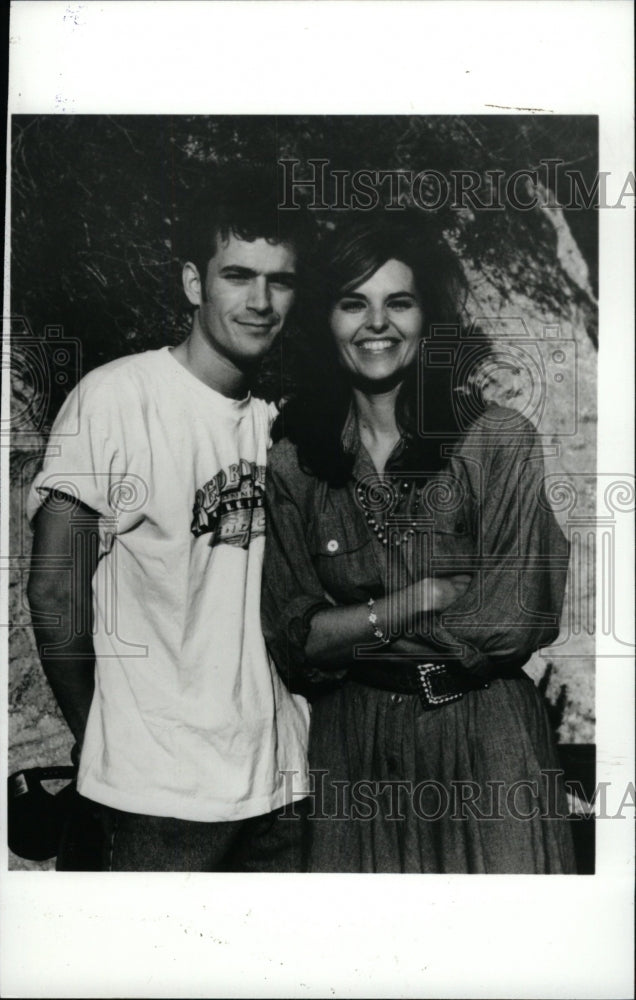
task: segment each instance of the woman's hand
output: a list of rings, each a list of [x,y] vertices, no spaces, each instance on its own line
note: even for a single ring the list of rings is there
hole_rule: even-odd
[[[456,574],[445,577],[424,578],[389,596],[378,598],[370,608],[369,603],[320,609],[311,617],[311,624],[305,647],[307,662],[314,665],[323,665],[332,670],[351,660],[353,650],[356,645],[372,642],[376,627],[389,639],[401,635],[407,626],[416,631],[420,631],[421,616],[431,612],[441,611],[448,607],[464,593],[471,581],[471,576],[466,574]],[[370,620],[371,611],[375,617],[375,623]],[[427,633],[428,627],[421,630]]]
[[[455,574],[447,577],[428,578],[418,581],[409,588],[412,592],[409,596],[411,600],[416,597],[415,605],[420,613],[442,611],[451,605],[466,592],[473,578],[468,574]],[[416,638],[407,638],[402,636],[391,640],[389,656],[393,653],[412,660],[421,660],[430,656],[431,646]]]
[[[415,614],[443,611],[464,594],[470,584],[472,577],[467,574],[456,574],[445,577],[427,577],[413,583],[403,593]]]
[[[464,594],[470,585],[472,577],[468,574],[456,574],[446,577],[436,578],[433,582],[433,605],[430,610],[435,611],[443,611]]]

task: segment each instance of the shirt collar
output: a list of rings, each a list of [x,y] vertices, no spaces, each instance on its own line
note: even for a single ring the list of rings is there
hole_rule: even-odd
[[[348,413],[342,430],[341,439],[342,446],[345,453],[355,455],[360,453],[363,448],[360,438],[358,424],[356,416],[354,404],[351,402]],[[412,435],[408,432],[403,431],[390,456],[387,462],[387,468],[397,460],[402,454],[407,444],[411,439]]]
[[[358,426],[353,403],[351,403],[349,409],[347,417],[344,424],[341,436],[341,442],[344,452],[350,454],[354,454],[359,450],[360,444],[360,439]]]

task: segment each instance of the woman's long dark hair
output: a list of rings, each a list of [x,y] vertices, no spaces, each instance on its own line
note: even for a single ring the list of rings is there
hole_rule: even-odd
[[[354,456],[343,449],[342,434],[352,399],[350,376],[339,361],[328,319],[338,299],[370,278],[388,260],[397,259],[411,268],[424,312],[424,337],[421,356],[406,373],[397,398],[396,418],[407,443],[401,460],[402,469],[434,474],[446,461],[442,447],[456,440],[467,422],[457,393],[464,392],[471,410],[483,408],[474,387],[459,384],[457,367],[465,364],[467,347],[472,349],[470,369],[485,355],[483,339],[467,340],[461,318],[467,292],[462,268],[432,219],[405,211],[398,214],[383,212],[381,216],[346,218],[321,242],[301,304],[302,343],[299,347],[295,375],[296,393],[285,405],[274,427],[274,440],[286,437],[296,444],[301,467],[333,486],[343,486],[351,478]]]

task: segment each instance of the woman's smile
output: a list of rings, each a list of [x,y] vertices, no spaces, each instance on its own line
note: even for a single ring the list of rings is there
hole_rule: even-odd
[[[384,338],[378,338],[376,339],[364,339],[357,342],[356,345],[360,350],[367,351],[373,353],[381,353],[392,349],[399,345],[400,341],[396,339]]]
[[[354,288],[342,294],[333,307],[330,317],[330,325],[341,364],[355,377],[374,382],[400,377],[415,360],[424,325],[423,309],[411,267],[396,259],[390,259],[373,273],[371,277]]]

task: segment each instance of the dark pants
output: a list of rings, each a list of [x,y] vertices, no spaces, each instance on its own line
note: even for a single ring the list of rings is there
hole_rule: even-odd
[[[77,828],[70,827],[62,843],[57,864],[57,870],[150,871],[177,872],[297,872],[305,870],[305,825],[306,801],[265,814],[238,821],[224,822],[201,822],[129,813],[96,804],[83,799],[81,808],[83,812],[89,811],[93,818],[93,835],[98,841],[90,852],[97,863],[89,866],[77,862],[88,853],[87,845],[80,842]]]

